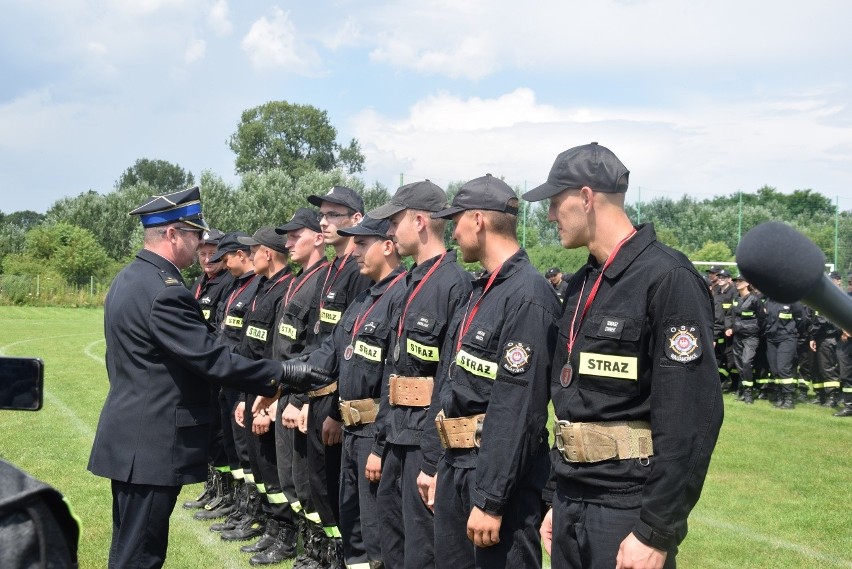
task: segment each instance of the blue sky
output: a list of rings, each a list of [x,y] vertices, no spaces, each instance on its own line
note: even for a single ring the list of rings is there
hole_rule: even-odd
[[[803,3],[744,0],[701,3],[671,0],[395,1],[284,2],[217,0],[4,0],[0,34],[0,211],[45,210],[57,199],[87,191],[109,192],[118,176],[139,158],[166,159],[198,174],[208,169],[235,184],[234,156],[226,144],[243,110],[274,99],[311,104],[327,111],[342,143],[357,137],[366,157],[365,183],[380,182],[393,190],[403,181],[428,178],[442,185],[490,173],[502,176],[512,185],[533,187],[545,179],[555,156],[564,149],[595,140],[612,149],[632,171],[628,202],[688,194],[701,199],[771,185],[784,192],[810,188],[852,210],[852,33],[852,2],[815,0]]]

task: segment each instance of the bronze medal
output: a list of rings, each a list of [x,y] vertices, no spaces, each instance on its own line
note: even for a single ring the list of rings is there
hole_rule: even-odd
[[[350,344],[345,348],[343,356],[346,361],[347,359],[347,361],[351,359],[354,352],[354,348],[352,344]]]
[[[564,387],[568,387],[572,380],[573,373],[573,369],[571,364],[570,358],[562,368],[560,375],[560,384]]]
[[[395,345],[393,355],[394,361],[399,361],[400,353],[400,344],[398,340]]]

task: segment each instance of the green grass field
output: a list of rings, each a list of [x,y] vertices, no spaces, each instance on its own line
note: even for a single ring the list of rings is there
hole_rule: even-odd
[[[690,532],[677,557],[681,568],[852,568],[852,420],[833,418],[829,410],[805,404],[792,411],[777,411],[762,401],[750,408],[726,395],[726,418],[701,501],[690,516]],[[86,472],[89,451],[107,387],[103,358],[102,310],[89,309],[0,307],[0,353],[6,356],[41,356],[46,366],[44,410],[36,413],[0,411],[0,455],[64,492],[83,523],[79,565],[84,569],[106,567],[111,525],[111,500],[109,482]],[[248,567],[247,555],[239,553],[237,544],[226,544],[179,506],[172,518],[168,568]],[[198,493],[200,485],[185,488],[179,502]]]

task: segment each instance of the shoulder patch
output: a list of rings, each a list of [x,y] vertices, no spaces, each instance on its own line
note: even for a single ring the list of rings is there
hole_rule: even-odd
[[[160,275],[165,285],[167,286],[184,285],[180,280],[165,272],[161,270]]]
[[[502,367],[511,374],[519,374],[524,373],[530,369],[531,363],[532,349],[530,345],[519,342],[510,341],[506,345],[502,357]]]
[[[665,348],[666,355],[670,360],[681,363],[687,363],[698,359],[702,354],[702,350],[700,342],[699,331],[697,327],[687,324],[671,325],[665,328],[666,341]]]

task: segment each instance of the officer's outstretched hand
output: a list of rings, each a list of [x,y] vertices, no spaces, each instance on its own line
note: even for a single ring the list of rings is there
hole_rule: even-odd
[[[330,384],[332,380],[329,372],[321,368],[316,367],[302,361],[293,360],[289,360],[282,363],[282,372],[281,379],[282,383],[298,391],[309,391],[313,386]]]

